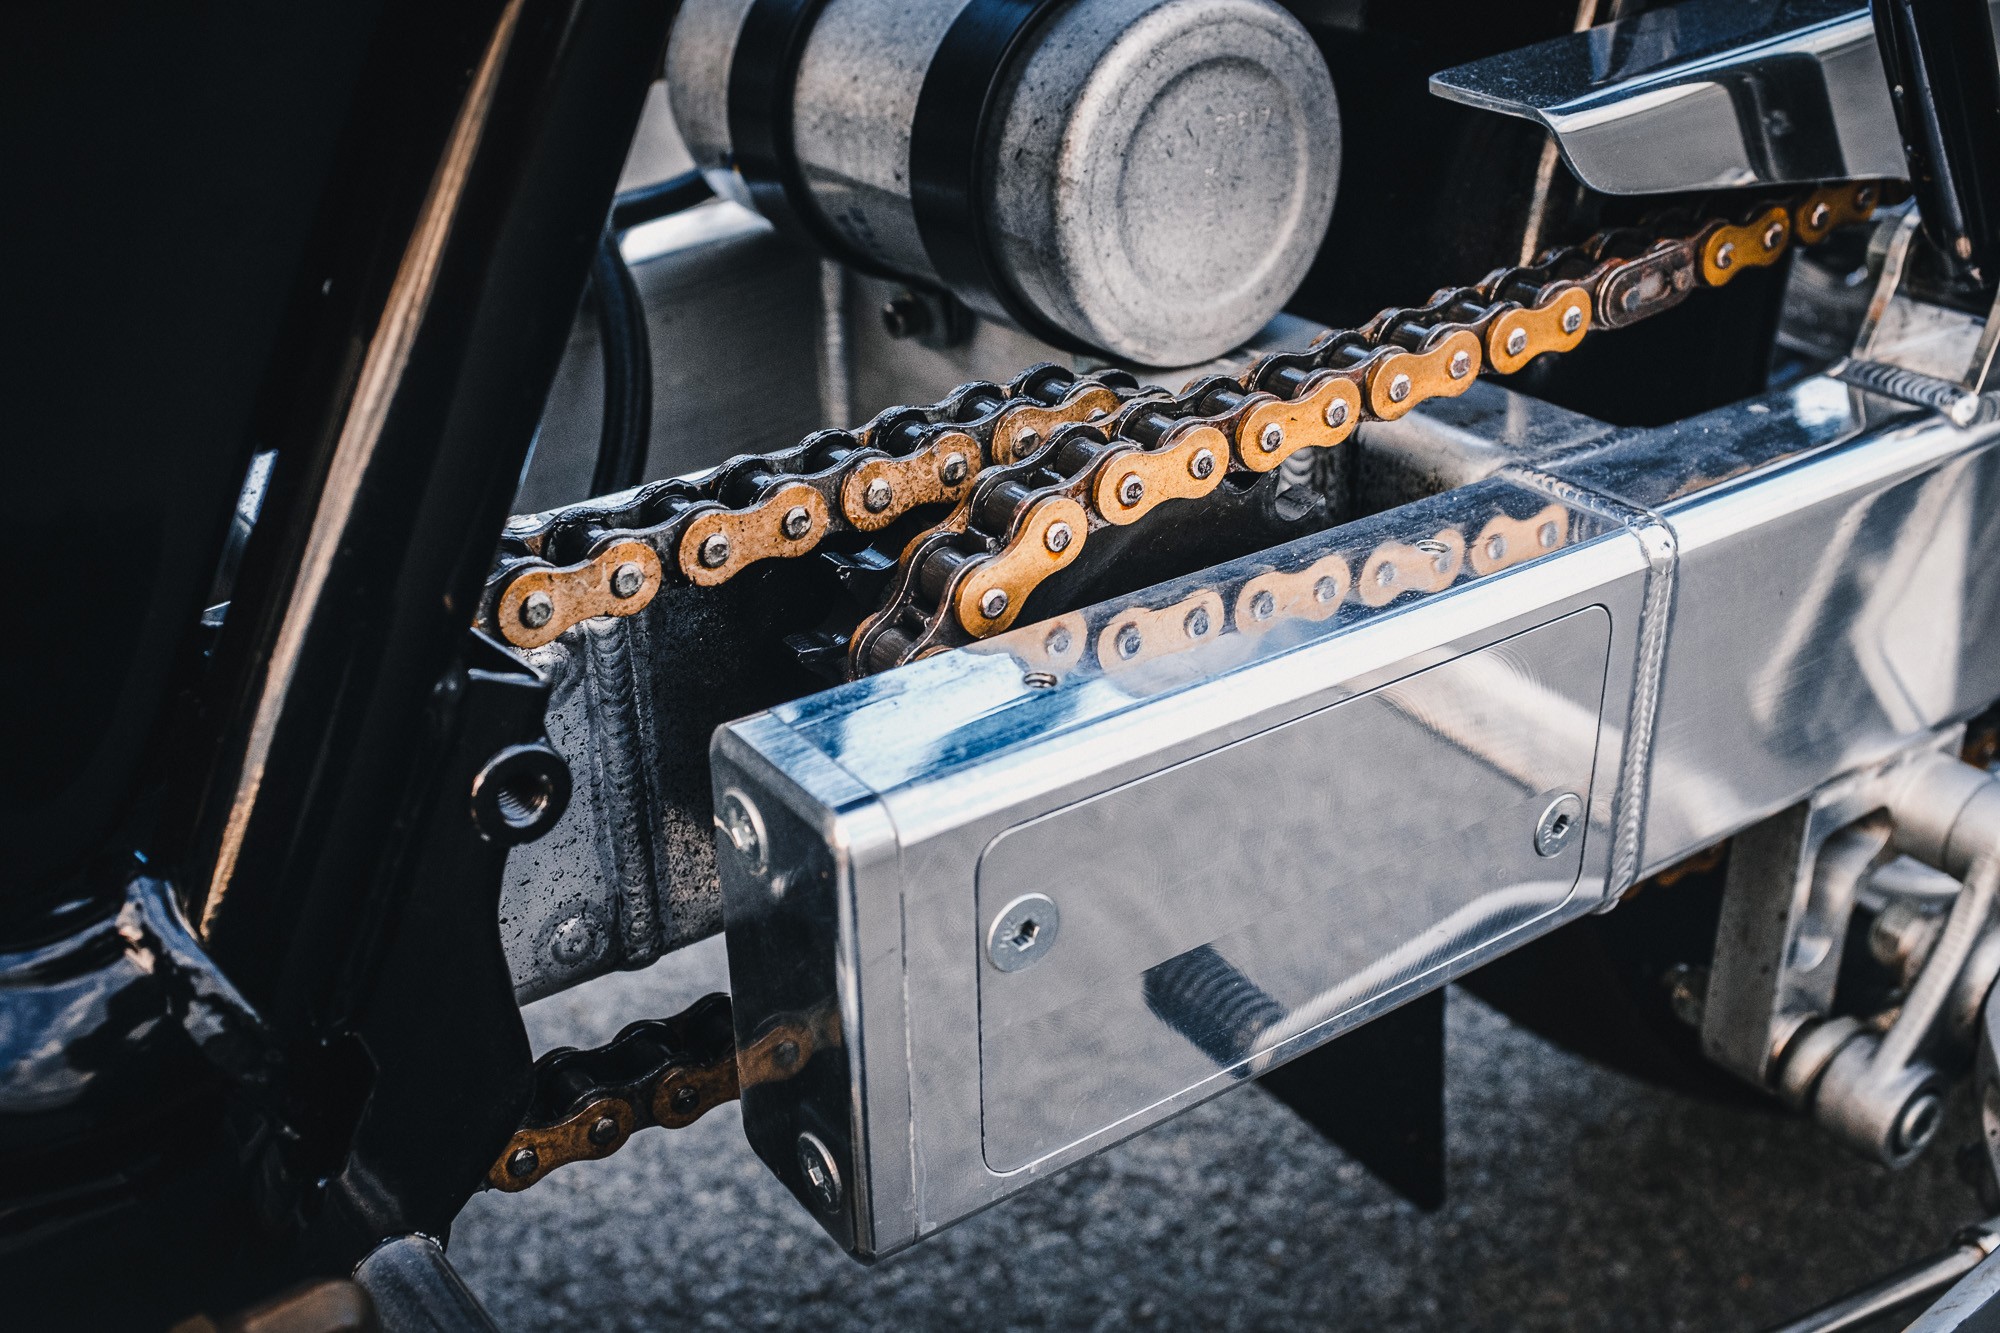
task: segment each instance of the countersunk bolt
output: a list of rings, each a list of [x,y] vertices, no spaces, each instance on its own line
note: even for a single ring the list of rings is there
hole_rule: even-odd
[[[555,608],[552,597],[545,591],[536,591],[528,595],[522,602],[519,609],[519,617],[523,625],[530,629],[539,629],[547,625],[553,617]]]
[[[786,512],[781,521],[781,530],[784,536],[792,540],[797,540],[806,536],[812,526],[812,516],[804,506],[794,506]]]
[[[1145,487],[1142,479],[1137,473],[1130,473],[1122,480],[1117,491],[1118,500],[1126,507],[1136,506],[1144,499]]]
[[[1508,334],[1505,348],[1509,356],[1519,356],[1527,350],[1529,339],[1526,329],[1516,328]]]
[[[1281,424],[1274,422],[1264,426],[1259,436],[1259,445],[1264,452],[1274,452],[1280,448],[1284,441],[1285,435]]]
[[[724,793],[717,814],[718,821],[733,847],[750,865],[753,874],[762,874],[767,867],[765,840],[761,817],[749,799],[740,792],[733,789]]]
[[[1045,533],[1044,543],[1048,551],[1054,554],[1059,554],[1068,548],[1073,538],[1073,531],[1068,523],[1060,521],[1051,524]]]
[[[996,587],[990,589],[981,596],[978,605],[982,615],[989,620],[996,619],[1005,613],[1010,603],[1009,595],[1004,589]]]
[[[1184,619],[1184,630],[1190,639],[1201,639],[1207,635],[1211,627],[1211,619],[1207,608],[1197,606],[1190,611]]]
[[[1735,259],[1735,247],[1733,242],[1725,242],[1716,252],[1713,262],[1715,267],[1719,270],[1727,270],[1732,267]]]
[[[880,513],[890,505],[894,497],[893,485],[886,479],[879,476],[867,482],[863,492],[863,504],[870,513]]]
[[[1810,227],[1815,230],[1824,229],[1828,224],[1831,217],[1831,211],[1829,206],[1824,200],[1814,204],[1808,216],[1807,220]]]
[[[609,1145],[617,1138],[619,1129],[617,1121],[609,1116],[601,1116],[592,1123],[587,1133],[589,1141],[595,1146],[602,1147]]]
[[[1784,241],[1786,236],[1786,228],[1782,222],[1773,221],[1767,227],[1762,236],[1763,246],[1766,251],[1776,251]]]
[[[1399,373],[1392,378],[1389,388],[1388,395],[1391,401],[1399,403],[1404,401],[1409,397],[1412,390],[1412,381],[1407,373]]]
[[[838,1206],[841,1196],[841,1185],[837,1169],[827,1148],[816,1136],[808,1132],[800,1134],[797,1144],[797,1156],[804,1183],[812,1199],[823,1210],[830,1211]]]
[[[1328,426],[1337,429],[1345,424],[1349,415],[1349,407],[1346,399],[1337,397],[1330,402],[1324,413],[1324,418]]]
[[[1535,829],[1533,844],[1537,854],[1545,858],[1556,857],[1567,847],[1581,827],[1583,810],[1581,799],[1576,793],[1564,793],[1552,801],[1541,814]]]
[[[1204,448],[1197,451],[1189,461],[1189,472],[1196,480],[1205,480],[1214,473],[1216,461],[1215,456],[1211,450]]]
[[[704,539],[699,548],[699,560],[703,566],[711,569],[720,567],[730,559],[730,543],[726,534],[721,532],[716,532]]]
[[[1453,355],[1449,363],[1449,374],[1454,379],[1463,379],[1470,373],[1472,364],[1469,352],[1462,350]]]
[[[1127,625],[1116,638],[1116,648],[1121,658],[1128,659],[1136,656],[1143,647],[1143,636],[1136,626]]]
[[[637,562],[628,561],[619,565],[613,573],[610,583],[610,589],[615,598],[628,599],[638,593],[644,584],[644,572]]]
[[[940,470],[940,478],[946,485],[955,486],[965,480],[969,471],[969,461],[963,453],[953,452],[944,457]]]
[[[1565,333],[1574,334],[1581,329],[1583,322],[1583,312],[1581,306],[1573,304],[1566,308],[1562,320],[1561,325]]]
[[[533,1174],[539,1168],[539,1159],[535,1150],[529,1147],[521,1147],[510,1154],[507,1160],[507,1170],[509,1175],[517,1179],[521,1179]]]
[[[1030,966],[1046,955],[1054,943],[1060,927],[1060,914],[1053,900],[1044,893],[1029,893],[1016,898],[1007,904],[988,927],[986,943],[989,960],[1001,972],[1014,972]]]

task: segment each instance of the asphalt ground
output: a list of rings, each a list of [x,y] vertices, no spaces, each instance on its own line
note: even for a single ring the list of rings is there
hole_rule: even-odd
[[[1977,1133],[1969,1105],[1958,1105],[1929,1156],[1898,1174],[1853,1159],[1808,1123],[1780,1115],[1717,1107],[1604,1070],[1557,1049],[1455,990],[1448,1006],[1449,1203],[1434,1215],[1415,1210],[1256,1088],[1237,1089],[870,1269],[857,1265],[835,1247],[747,1148],[733,1104],[680,1131],[647,1130],[613,1158],[566,1167],[523,1194],[475,1197],[454,1227],[449,1253],[503,1329],[899,1329],[1752,1330],[1782,1320],[1938,1248],[1979,1209],[1952,1165],[1953,1150]],[[614,976],[528,1007],[536,1048],[601,1043],[632,1019],[667,1015],[727,981],[718,940],[639,973]]]

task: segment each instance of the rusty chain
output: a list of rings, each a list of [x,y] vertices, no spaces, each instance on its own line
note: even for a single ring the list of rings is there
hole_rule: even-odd
[[[531,1101],[521,1124],[487,1172],[486,1186],[510,1193],[528,1189],[563,1164],[606,1157],[623,1147],[635,1131],[651,1126],[682,1128],[739,1096],[742,1088],[797,1076],[818,1051],[840,1046],[838,1019],[829,1009],[772,1020],[746,1049],[736,1047],[730,998],[717,992],[671,1018],[631,1023],[602,1048],[553,1050],[536,1061]]]
[[[889,408],[858,430],[822,430],[780,453],[739,456],[697,479],[671,479],[510,525],[479,611],[479,622],[517,647],[537,647],[591,616],[634,614],[670,581],[713,587],[761,559],[809,554],[834,533],[879,534],[913,510],[950,506],[946,518],[904,543],[881,610],[861,622],[848,643],[848,674],[864,675],[1006,630],[1036,586],[1077,560],[1093,532],[1138,521],[1169,500],[1207,495],[1229,475],[1267,473],[1302,448],[1338,445],[1365,420],[1395,420],[1428,399],[1463,393],[1483,370],[1510,375],[1544,353],[1573,350],[1591,330],[1622,328],[1675,306],[1698,288],[1723,286],[1744,269],[1775,264],[1794,240],[1813,244],[1842,224],[1868,219],[1880,196],[1873,183],[1844,183],[1721,216],[1668,215],[1643,228],[1614,228],[1464,287],[1443,289],[1422,307],[1384,311],[1360,329],[1325,332],[1304,349],[1267,355],[1239,379],[1208,377],[1175,394],[1143,389],[1120,370],[1081,375],[1051,364],[1030,368],[1009,384],[969,383],[931,406]]]

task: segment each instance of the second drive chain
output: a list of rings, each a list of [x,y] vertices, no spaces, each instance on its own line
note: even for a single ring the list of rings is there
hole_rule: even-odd
[[[1080,375],[1052,364],[1030,368],[1009,384],[969,383],[931,406],[889,408],[858,430],[822,430],[780,453],[738,456],[698,479],[672,479],[509,525],[477,619],[516,647],[539,647],[590,616],[634,614],[669,582],[717,586],[758,560],[809,554],[834,534],[879,534],[913,510],[949,507],[943,520],[903,543],[886,601],[849,639],[848,674],[861,676],[1006,630],[1039,584],[1078,559],[1094,531],[1137,522],[1168,500],[1206,496],[1231,474],[1265,474],[1303,448],[1339,445],[1365,420],[1396,420],[1426,400],[1463,393],[1483,370],[1510,375],[1544,353],[1571,351],[1594,329],[1620,329],[1677,305],[1697,288],[1723,286],[1742,270],[1774,264],[1795,240],[1809,244],[1874,212],[1880,193],[1872,183],[1848,183],[1721,216],[1678,215],[1642,228],[1614,228],[1464,287],[1443,289],[1422,307],[1386,310],[1360,329],[1326,332],[1303,349],[1267,355],[1240,378],[1206,377],[1176,394],[1144,389],[1122,370]]]

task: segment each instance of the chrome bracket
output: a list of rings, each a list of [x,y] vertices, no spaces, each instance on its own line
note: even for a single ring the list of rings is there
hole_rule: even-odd
[[[1991,918],[2000,862],[1984,859],[2000,837],[2000,781],[1955,757],[1960,729],[1952,728],[1880,766],[1844,777],[1739,835],[1734,844],[1701,1022],[1703,1051],[1719,1064],[1818,1120],[1849,1146],[1890,1166],[1906,1165],[1927,1146],[1939,1123],[1945,1069],[1956,1063],[2000,963]],[[1917,948],[1901,1003],[1874,1015],[1835,1015],[1835,984],[1860,892],[1901,853],[1961,881],[1942,924]]]
[[[1883,253],[1881,276],[1850,355],[1828,370],[1829,376],[1877,395],[1935,411],[1962,429],[2000,418],[2000,395],[1987,391],[2000,341],[2000,298],[1981,325],[1975,326],[1935,305],[1916,300],[1903,290],[1910,254],[1919,233],[1919,218],[1913,209],[1885,219],[1876,240]]]

